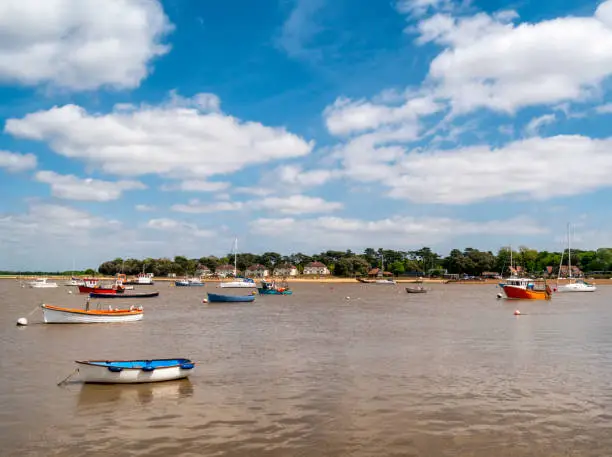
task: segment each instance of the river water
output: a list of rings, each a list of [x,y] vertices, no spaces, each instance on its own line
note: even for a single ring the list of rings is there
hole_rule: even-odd
[[[0,361],[0,456],[359,456],[472,456],[476,457],[535,456],[612,456],[612,286],[601,286],[596,293],[556,294],[551,302],[507,302],[494,298],[499,291],[494,285],[433,285],[427,294],[406,294],[403,287],[354,284],[295,284],[293,296],[259,296],[253,304],[201,304],[206,290],[220,292],[213,284],[202,288],[175,288],[162,283],[141,290],[160,289],[160,297],[140,301],[145,310],[144,321],[124,324],[43,325],[41,311],[33,311],[29,327],[17,328],[14,323],[41,303],[80,307],[85,299],[62,285],[59,289],[26,289],[13,280],[0,280],[0,321],[2,349]],[[59,388],[56,384],[74,370],[74,359],[160,358],[185,356],[199,363],[189,380],[145,385],[110,386],[88,385],[72,381]],[[132,301],[113,300],[112,304],[133,305]],[[517,306],[524,315],[512,315]]]

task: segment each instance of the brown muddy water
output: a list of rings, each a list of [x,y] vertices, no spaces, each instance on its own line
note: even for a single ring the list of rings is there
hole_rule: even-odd
[[[17,328],[14,322],[42,303],[80,307],[85,298],[68,292],[68,286],[50,290],[20,288],[18,281],[0,280],[0,321],[2,349],[0,357],[0,456],[361,456],[463,456],[486,457],[525,456],[612,456],[612,286],[601,286],[597,293],[556,294],[551,302],[506,302],[496,299],[496,286],[433,285],[430,294],[405,294],[404,287],[351,284],[296,284],[293,297],[259,296],[253,304],[201,304],[206,290],[221,292],[213,284],[202,288],[174,288],[162,283],[140,289],[160,289],[160,297],[138,301],[111,300],[114,305],[143,304],[146,315],[141,323],[44,326],[40,310],[31,315],[29,327]],[[60,388],[56,384],[73,371],[76,359],[187,357],[199,362],[189,381],[119,386],[84,385],[73,381]],[[517,306],[524,315],[512,316]]]

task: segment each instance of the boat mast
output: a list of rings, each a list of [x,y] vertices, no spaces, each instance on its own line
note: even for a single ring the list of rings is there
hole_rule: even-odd
[[[511,245],[509,246],[510,252],[510,271],[512,277],[513,275],[513,258],[512,247]]]
[[[236,279],[237,275],[237,238],[235,238],[234,257],[234,276]]]
[[[568,278],[570,279],[572,278],[571,259],[571,238],[570,231],[571,227],[569,222],[567,225],[568,251]]]

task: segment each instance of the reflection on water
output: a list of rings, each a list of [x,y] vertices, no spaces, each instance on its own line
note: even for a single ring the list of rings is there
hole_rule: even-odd
[[[182,380],[144,384],[126,384],[122,385],[104,384],[82,384],[78,397],[77,410],[81,412],[90,412],[93,408],[100,407],[107,408],[112,406],[116,407],[120,403],[124,405],[144,405],[149,404],[157,400],[177,400],[192,396],[194,392],[194,388],[191,382],[187,379]]]
[[[204,291],[193,288],[163,288],[159,300],[144,302],[145,316],[142,322],[120,325],[32,325],[18,330],[13,323],[40,301],[79,306],[81,300],[61,290],[22,289],[0,280],[0,316],[2,352],[0,359],[0,435],[2,456],[148,456],[262,456],[339,457],[343,456],[598,457],[612,455],[612,306],[612,287],[602,286],[596,293],[555,295],[550,303],[512,303],[496,300],[495,286],[434,285],[428,294],[407,295],[402,287],[378,287],[366,285],[296,285],[292,297],[261,297],[247,306],[202,306]],[[86,385],[69,382],[63,389],[55,385],[74,369],[74,359],[135,359],[185,356],[199,363],[189,380],[137,385]],[[518,305],[523,316],[512,316]]]

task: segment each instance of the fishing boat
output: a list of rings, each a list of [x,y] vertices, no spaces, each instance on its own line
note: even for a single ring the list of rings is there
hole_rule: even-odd
[[[232,295],[225,295],[210,293],[208,293],[208,301],[213,303],[228,302],[253,302],[255,299],[255,295],[238,296]]]
[[[124,299],[131,298],[146,298],[157,297],[159,294],[159,290],[154,292],[144,293],[112,293],[94,292],[90,292],[89,295],[90,298],[126,298]]]
[[[292,291],[286,282],[278,286],[275,281],[269,282],[265,281],[261,281],[262,287],[257,288],[260,295],[292,295]]]
[[[552,291],[548,285],[544,283],[543,286],[538,287],[534,281],[528,278],[508,278],[506,282],[501,285],[507,299],[518,299],[541,300],[550,300],[551,298]]]
[[[79,292],[80,294],[91,293],[109,295],[124,294],[125,288],[122,283],[116,283],[115,285],[103,287],[99,285],[92,287],[86,285],[78,286]]]
[[[416,286],[418,287],[407,287],[405,288],[407,293],[413,294],[418,293],[426,293],[427,291],[428,290],[421,286]]]
[[[143,383],[167,381],[187,378],[193,371],[195,363],[188,359],[182,358],[176,358],[174,359],[132,360],[110,361],[76,361],[81,379],[86,383]]]
[[[153,273],[145,273],[144,270],[144,266],[143,268],[143,272],[138,274],[135,279],[128,281],[125,282],[125,284],[136,285],[152,285],[154,284],[153,277],[154,277]]]
[[[568,223],[567,230],[568,261],[568,279],[566,284],[559,285],[558,283],[561,277],[561,272],[563,260],[563,252],[562,254],[557,281],[556,292],[593,292],[597,290],[596,286],[581,279],[577,279],[573,278],[573,275],[571,261],[571,236],[570,231],[571,227]]]
[[[178,280],[174,282],[175,286],[180,287],[196,287],[203,286],[206,284],[200,280],[196,278],[187,278],[182,280]]]
[[[54,282],[48,282],[48,278],[36,278],[35,280],[28,283],[29,287],[34,288],[57,288],[58,284]]]
[[[77,323],[100,323],[131,322],[143,319],[143,311],[142,307],[132,307],[128,309],[114,309],[110,307],[107,309],[89,309],[89,303],[87,303],[85,309],[71,308],[42,304],[44,322],[49,324],[54,323],[58,324]]]

